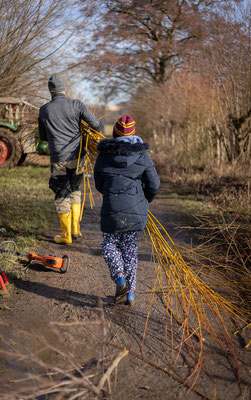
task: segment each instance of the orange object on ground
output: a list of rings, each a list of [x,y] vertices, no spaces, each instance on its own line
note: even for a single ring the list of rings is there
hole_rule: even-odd
[[[9,283],[8,279],[7,278],[4,270],[1,270],[1,275],[3,279],[4,283],[8,285]]]
[[[13,253],[17,255],[25,256],[28,260],[30,262],[34,260],[40,261],[45,266],[58,269],[61,273],[65,273],[68,269],[70,264],[70,257],[66,255],[65,255],[61,258],[50,255],[43,256],[39,256],[36,254],[31,252],[27,254],[23,252],[17,251],[16,243],[13,241],[5,241],[0,243],[0,251]],[[3,277],[4,279],[6,284],[8,284],[9,283],[5,274],[5,272],[2,278],[1,272],[3,271],[2,267],[0,267],[0,274],[2,281],[3,285],[4,284]],[[13,247],[13,249],[8,248],[6,244],[11,244]]]
[[[63,267],[65,259],[65,256],[62,258],[46,255],[47,256],[39,256],[36,254],[31,252],[27,254],[27,258],[29,261],[36,260],[40,261],[40,262],[46,266],[55,268],[60,269]]]
[[[3,291],[6,291],[6,289],[2,276],[0,276],[0,284],[1,286]]]

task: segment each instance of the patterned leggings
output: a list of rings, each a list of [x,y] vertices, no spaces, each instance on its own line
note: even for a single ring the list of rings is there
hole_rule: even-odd
[[[113,234],[107,233],[103,233],[103,241],[101,245],[102,249],[102,253],[110,271],[111,278],[115,281],[123,276],[126,280],[127,286],[129,291],[134,291],[136,287],[136,278],[138,259],[138,248],[137,243],[138,231],[130,231],[132,232],[117,233]]]

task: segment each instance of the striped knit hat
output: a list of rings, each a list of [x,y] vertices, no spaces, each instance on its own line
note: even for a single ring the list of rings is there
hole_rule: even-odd
[[[135,122],[131,116],[129,115],[122,115],[119,119],[114,126],[113,131],[113,136],[114,138],[122,136],[131,136],[135,134]]]

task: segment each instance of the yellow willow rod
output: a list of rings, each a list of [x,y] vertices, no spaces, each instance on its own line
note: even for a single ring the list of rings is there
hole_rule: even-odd
[[[89,137],[87,134],[86,141],[86,149],[88,149],[88,145]]]
[[[150,293],[154,292],[157,293],[161,293],[165,294],[166,297],[168,291],[168,294],[170,294],[174,293],[174,290],[171,284],[168,286],[164,286],[164,287],[156,290],[152,289],[146,290],[146,293]],[[178,292],[178,289],[177,290]]]
[[[188,274],[189,271],[183,271],[184,275],[185,274],[183,278],[185,280],[186,284],[187,285],[191,285],[193,284],[195,280],[191,275],[191,273]],[[181,280],[179,279],[179,275],[178,270],[175,274],[174,271],[171,271],[174,276],[177,280]],[[167,262],[169,261],[167,260],[166,260]],[[170,268],[170,263],[169,266]],[[167,256],[168,258],[168,255]],[[164,266],[163,267],[164,269]],[[176,269],[177,271],[177,268]],[[197,284],[197,281],[196,282]]]
[[[147,228],[148,232],[152,242],[152,244],[155,250],[157,257],[157,259],[159,259],[159,255],[154,241],[153,240],[151,235],[148,229],[148,226]],[[164,267],[160,261],[160,263],[167,278],[168,276],[166,269],[164,269]],[[178,280],[178,277],[177,278]]]
[[[85,172],[86,168],[84,168],[83,177],[84,191],[83,196],[83,200],[81,209],[80,218],[80,222],[82,219],[83,213],[86,197],[86,189]]]
[[[180,343],[181,344],[177,346],[173,349],[175,350],[178,349],[180,345],[183,346],[188,340],[192,338],[193,335],[194,337],[194,335],[198,337],[198,334],[196,333],[199,329],[199,327],[197,327],[197,328],[193,330],[193,331],[190,335],[186,337],[184,341]]]
[[[86,153],[86,157],[88,161],[90,166],[91,172],[93,175],[93,171],[92,162],[89,155],[87,154]]]
[[[172,265],[174,265],[174,261],[176,261],[176,264],[178,264],[176,259],[171,255],[171,257],[169,257],[169,253],[163,251],[163,249],[159,246],[160,247],[159,251],[156,247],[158,244],[151,235],[151,240],[153,245],[154,242],[154,249],[155,247],[156,254],[159,260],[160,264],[164,267],[165,263],[166,261],[166,263],[173,273],[174,275],[174,269],[173,271]]]
[[[204,282],[200,282],[200,280],[194,278],[193,274],[188,270],[188,274],[191,280],[192,280],[191,284],[193,284],[201,294],[201,295],[205,296],[206,294],[210,297],[215,301],[218,303],[223,303],[229,312],[230,312],[234,315],[237,316],[236,312],[241,310],[234,306],[228,301],[224,298],[218,294],[216,295],[214,291],[210,288]],[[237,317],[242,320],[245,315],[245,313],[241,312],[242,318],[241,316]],[[184,303],[185,299],[189,300],[185,296],[184,298],[184,293],[181,294]],[[187,270],[188,268],[185,264],[183,260],[182,260],[186,268]],[[154,244],[155,250],[156,252],[156,247]],[[186,277],[185,276],[187,282],[187,275]]]
[[[216,307],[218,303],[223,310],[225,308],[231,313],[237,317],[236,311],[237,313],[238,311],[239,317],[237,318],[241,319],[246,315],[247,310],[242,309],[234,305],[228,300],[219,294],[214,292],[210,289],[210,293],[208,290],[208,288],[206,288],[205,293],[202,290],[200,294],[200,295],[205,297],[205,294],[208,294],[208,299],[211,299],[212,303],[213,301],[213,306]]]
[[[203,255],[195,252],[195,251],[188,249],[185,248],[181,246],[178,246],[186,251],[194,254],[211,262],[211,263],[215,264],[216,267],[224,268],[224,269],[240,276],[242,276],[242,274],[237,272],[236,269],[228,265],[224,265]],[[210,269],[215,268],[211,266],[203,263],[200,260],[192,258],[190,255],[189,257],[186,253],[185,257],[197,261],[197,263],[198,263]],[[220,274],[220,272],[215,270],[216,272],[216,273]]]
[[[176,296],[178,296],[180,292],[180,296],[184,297],[184,294],[187,289],[187,287],[184,287],[181,281],[177,279],[172,275],[170,274],[166,274],[167,282],[171,285],[174,292]],[[170,293],[168,293],[168,296],[170,296]]]
[[[106,138],[102,133],[97,131],[89,126],[86,122],[82,120],[81,122],[82,126],[83,127],[81,127],[83,131],[92,137],[94,141],[98,142],[97,138],[98,140],[105,138]]]
[[[173,309],[168,306],[170,300],[170,303],[172,308],[173,297],[170,297],[171,293],[170,294],[170,289],[169,291],[165,293],[163,289],[163,294],[164,300],[166,304],[166,311],[168,314],[168,309],[171,315],[171,324],[172,322],[172,317],[181,324],[182,324],[182,318],[177,316],[174,312]],[[174,288],[173,286],[173,292],[175,295],[177,304],[180,303],[179,297],[177,293],[177,289],[176,287]],[[183,314],[187,315],[186,314],[186,313],[182,306],[182,304],[180,304]],[[196,328],[190,327],[188,328],[192,331]],[[169,275],[168,282],[170,282],[171,278]],[[172,332],[173,327],[171,325],[171,334]],[[177,309],[177,310],[180,315],[180,310]],[[174,283],[175,286],[175,280],[173,283]]]
[[[233,286],[238,288],[241,282],[235,281],[228,282],[218,281],[213,282],[209,283],[214,286],[224,286],[231,287]],[[242,285],[243,284],[251,285],[250,281],[241,281]],[[210,276],[208,274],[204,273],[205,274],[201,273],[205,276],[210,278]],[[247,291],[251,290],[247,288],[246,288]]]
[[[215,294],[213,290],[200,279],[202,278],[196,277],[194,276],[191,271],[190,272],[186,264],[182,265],[185,267],[186,271],[184,271],[185,275],[185,280],[187,284],[188,281],[191,285],[195,285],[196,288],[199,289],[200,293],[202,290],[204,294],[205,289],[206,290],[210,296],[215,296]]]
[[[22,146],[29,137],[33,137],[34,136],[34,132],[38,127],[38,125],[37,125],[31,130],[32,131],[28,133],[24,138],[21,143]]]
[[[167,307],[169,300],[170,296],[170,292],[165,289],[165,287],[163,287],[163,281],[162,276],[163,272],[161,268],[161,266],[159,266],[159,284],[163,298],[164,303],[166,306]],[[167,282],[171,287],[171,277],[169,274],[169,277],[167,278]],[[176,294],[176,290],[172,285],[172,290],[174,294]]]
[[[224,297],[217,293],[216,293],[210,288],[206,286],[204,287],[201,285],[197,285],[198,289],[199,290],[198,295],[205,297],[206,297],[214,303],[212,304],[220,304],[222,308],[223,307],[227,308],[228,310],[229,311],[235,315],[237,310],[241,313],[240,314],[245,315],[245,313],[243,314],[243,310],[242,310],[238,307],[234,306],[231,302]]]
[[[92,193],[90,182],[88,175],[88,167],[87,170],[87,182],[89,193],[89,197],[91,209],[93,209],[93,207],[95,204],[95,203]],[[93,175],[93,170],[90,158],[87,153],[87,159],[89,163],[90,168]]]
[[[246,310],[242,308],[236,306],[232,304],[231,299],[229,301],[229,299],[218,294],[214,296],[209,296],[207,297],[212,299],[211,300],[215,303],[222,305],[220,306],[224,305],[224,307],[227,307],[232,309],[232,312],[237,311],[242,315],[247,315],[248,310]]]
[[[182,349],[182,343],[185,337],[186,337],[187,331],[187,329],[189,334],[188,319],[187,317],[186,317],[183,322],[181,326],[178,331],[179,332],[181,332],[181,341],[178,346],[178,352],[175,358],[174,363],[175,364],[178,360],[180,356]]]
[[[161,227],[168,238],[174,247],[175,249],[176,247],[176,246],[171,238],[165,229],[162,225],[153,214],[149,211],[149,214],[152,220],[157,222],[160,227]]]
[[[209,309],[209,310],[214,317],[214,315],[213,310],[212,312],[210,305],[209,307],[207,303],[205,304],[204,303],[204,301],[202,297],[201,296],[199,300],[200,302],[200,308],[202,311],[203,321],[205,324],[205,330],[212,336],[217,340],[217,336],[207,316],[206,309],[205,310],[205,305],[206,305]]]
[[[154,292],[151,296],[150,304],[149,309],[147,315],[144,331],[142,341],[142,346],[144,345],[145,337],[148,323],[150,315],[150,313],[151,311],[154,298]],[[155,287],[158,279],[157,276],[156,276],[154,284],[154,288]]]
[[[168,296],[168,301],[166,307],[166,312],[167,314],[169,309],[170,311],[170,323],[171,341],[171,358],[173,361],[174,355],[174,335],[173,318],[173,314],[172,300],[173,300],[172,296],[169,302],[169,298]],[[175,315],[174,318],[177,325],[177,319]],[[169,308],[169,304],[170,302],[170,306]]]
[[[207,299],[203,300],[205,299],[201,297],[197,300],[200,302],[201,318],[204,324],[204,327],[205,329],[209,334],[214,336],[216,340],[217,337],[214,330],[214,326],[212,322],[211,323],[208,317],[208,313],[210,312],[210,316],[211,314],[213,318],[213,322],[216,322],[216,317],[220,318],[220,313],[218,309],[216,308],[214,304],[213,305],[206,300]],[[206,309],[205,307],[207,307],[207,311]]]
[[[178,313],[179,313],[181,320],[182,318],[181,314],[187,317],[188,315],[189,309],[191,305],[192,301],[191,297],[191,293],[188,293],[190,296],[187,295],[184,290],[181,290],[180,296],[177,292],[177,290],[174,285],[174,290],[176,301],[176,307]],[[170,295],[167,296],[170,298]],[[179,304],[179,308],[178,306]]]
[[[194,280],[193,274],[192,273],[180,255],[177,254],[174,256],[167,251],[164,250],[163,246],[160,245],[160,243],[158,243],[161,248],[162,249],[160,249],[163,256],[166,254],[164,254],[165,252],[169,259],[171,258],[176,261],[176,264],[178,264],[185,274],[187,277],[187,275],[192,279]]]
[[[162,242],[158,240],[158,236],[157,239],[154,230],[153,232],[156,242],[158,243],[160,250],[161,255],[163,252],[163,257],[166,253],[166,256],[167,254],[169,259],[174,260],[177,262],[178,260],[177,255],[176,255],[166,246]]]
[[[198,256],[215,264],[215,265],[225,269],[225,270],[233,272],[238,275],[242,277],[241,273],[239,273],[233,268],[229,266],[227,266],[217,262],[216,261],[209,258],[191,250],[179,245],[175,245],[178,247],[188,252]],[[215,268],[203,263],[199,260],[191,257],[187,255],[184,256],[186,257],[208,269],[215,271],[215,273],[220,275],[224,276],[220,271],[213,269]]]
[[[154,290],[151,297],[151,303],[147,318],[147,320],[145,326],[144,335],[143,337],[145,338],[146,331],[147,329],[148,321],[150,313],[152,307],[152,303],[154,298]],[[158,268],[157,270],[155,265],[156,274],[157,274],[154,285],[155,288],[157,280],[158,279],[160,286],[161,284],[159,280],[160,280],[159,272],[162,271]],[[173,317],[174,317],[174,319],[179,321],[181,324],[179,316],[175,316],[175,315],[172,309],[170,309],[171,317],[171,322]],[[164,299],[167,305],[168,305],[168,298],[169,298],[168,294],[164,292],[164,289],[163,292]],[[171,325],[171,333],[173,337],[173,328]],[[189,330],[190,328],[192,332],[194,329],[193,327],[189,327]],[[170,300],[172,305],[172,297]],[[167,306],[167,311],[165,312],[168,312],[168,308]],[[167,298],[165,299],[166,296],[164,295],[167,295]],[[184,311],[183,309],[183,313],[185,313]],[[172,325],[172,322],[171,323]]]
[[[166,305],[166,313],[168,313],[169,312],[171,316],[171,328],[173,332],[172,319],[173,319],[177,322],[182,326],[184,319],[181,318],[181,316],[175,314],[174,310],[173,309],[173,297],[172,295],[169,299],[168,297],[168,301]],[[188,324],[188,326],[189,330],[193,331],[196,329],[192,327],[192,326]],[[180,315],[180,310],[177,309],[177,304],[176,306],[177,311]],[[193,334],[197,337],[198,339],[198,335],[197,334]],[[169,305],[169,301],[170,303],[170,308]],[[184,314],[184,311],[183,312]]]
[[[158,277],[159,282],[159,286],[161,289],[164,301],[165,303],[168,299],[168,293],[165,292],[165,288],[163,286],[163,274],[160,264],[158,267],[159,272]],[[170,281],[170,276],[168,281],[169,283]],[[155,269],[156,271],[156,266]],[[156,258],[155,259],[156,261]]]
[[[161,251],[159,251],[163,258],[166,254],[170,260],[171,259],[172,259],[176,261],[176,262],[179,261],[174,253],[162,236],[160,239],[160,232],[156,232],[156,229],[152,229],[152,225],[147,225],[148,233],[151,232],[154,234],[154,239],[151,239],[158,243],[160,250]],[[184,264],[184,261],[183,260],[179,260],[182,261]]]
[[[245,323],[248,317],[249,316],[242,311],[244,310],[236,306],[234,306],[228,301],[227,303],[225,302],[223,307],[221,302],[214,304],[214,307],[220,307],[221,309],[221,311],[230,321],[231,317],[227,315],[226,311],[228,311],[234,316],[241,321]]]
[[[251,323],[246,323],[246,324],[234,332],[235,335],[238,333],[242,332],[244,330],[248,327],[251,327]]]
[[[94,203],[95,205],[91,189],[90,182],[88,176],[87,177],[87,183],[89,191],[89,194],[90,206],[92,210],[93,208]]]
[[[202,364],[203,346],[204,348],[203,344],[202,339],[200,342],[201,346],[199,355],[197,359],[197,362],[194,368],[192,373],[188,377],[185,381],[186,384],[188,384],[188,383],[196,372],[197,370],[197,373],[195,377],[194,381],[188,391],[188,393],[193,389],[197,381],[201,370]],[[200,329],[201,331],[201,326]]]
[[[169,252],[174,254],[175,257],[177,250],[176,251],[176,252],[172,249],[170,245],[168,244],[159,230],[157,226],[154,222],[151,217],[149,217],[147,225],[155,234],[156,240],[159,240],[159,242],[164,244],[165,247]]]
[[[167,278],[169,278],[170,281],[170,276],[168,275],[166,270],[163,268],[163,264],[162,267],[162,268]],[[157,255],[158,253],[154,242],[152,240],[152,243],[155,249],[156,253]],[[176,278],[176,283],[180,284],[178,285],[181,286],[181,290],[184,297],[184,295],[182,290],[182,286],[178,280],[178,283]],[[183,308],[181,304],[182,309],[184,314],[186,314],[186,312]],[[176,288],[174,286],[174,288],[175,294],[176,292]],[[148,232],[151,239],[151,233],[150,235],[149,230]],[[176,294],[176,298],[177,298],[177,294]],[[147,229],[148,230],[148,226]],[[184,304],[184,301],[183,302]]]
[[[230,322],[232,322],[230,317],[226,313],[226,309],[223,307],[221,307],[221,312],[215,303],[211,304],[205,299],[205,302],[202,297],[200,299],[202,312],[201,313],[202,319],[204,324],[203,325],[206,331],[218,341],[219,341],[219,338],[215,330],[215,328],[219,329],[219,325],[225,329],[223,330],[227,332],[227,329],[222,317],[222,313]],[[210,312],[213,319],[214,324],[209,320],[207,316],[208,312],[205,309],[205,305],[209,311]],[[217,322],[216,317],[218,318],[219,322]],[[216,327],[215,326],[216,323]]]
[[[165,269],[164,272],[164,273],[169,283],[172,287],[173,291],[174,291],[176,296],[177,296],[177,292],[180,291],[183,296],[184,294],[184,288],[182,284],[179,279],[172,275],[171,272],[169,275],[168,273]],[[170,295],[168,292],[168,296]]]
[[[160,265],[157,263],[156,262],[156,258],[154,254],[153,253],[154,268],[155,266],[156,277],[158,280],[158,282],[161,289],[162,287],[162,276],[161,271],[162,273]],[[164,291],[162,290],[163,295],[164,295]]]
[[[190,302],[194,301],[195,298],[199,297],[199,293],[194,289],[192,285],[187,285],[183,286],[180,281],[179,283],[180,291],[181,292],[180,294],[182,297],[184,302],[185,300],[184,295],[185,291],[188,291],[190,300]],[[177,289],[175,286],[175,290],[177,293]],[[176,282],[177,284],[177,280],[175,280]],[[204,291],[203,294],[204,295],[205,295]],[[186,299],[188,299],[187,296]]]
[[[209,272],[205,272],[202,270],[201,270],[197,273],[196,269],[194,273],[202,275],[210,279],[210,285],[221,285],[219,284],[226,285],[237,285],[241,282],[231,280],[227,277],[223,276],[225,275],[220,273],[218,275],[217,271],[214,268],[210,269],[209,270],[209,271],[214,273],[220,277],[216,278],[210,275]],[[249,281],[243,281],[242,279],[241,283],[246,283],[247,285],[251,285],[251,282]],[[193,265],[191,267],[194,271]],[[225,283],[223,280],[223,279],[226,281]],[[191,261],[193,261],[192,259]]]
[[[180,270],[183,271],[184,274],[189,273],[190,273],[186,265],[183,261],[176,256],[175,256],[166,249],[165,249],[164,245],[160,244],[157,240],[157,243],[159,247],[159,256],[161,260],[166,261],[168,265],[173,264],[175,264],[177,269],[178,266]]]
[[[85,176],[88,174],[88,167],[87,162],[89,161],[91,168],[91,169],[93,172],[91,164],[90,158],[87,153],[86,156],[87,159],[84,166],[83,178],[84,188],[83,200],[81,209],[80,220],[81,222],[83,213],[86,197],[86,180],[87,178],[87,183],[89,195],[89,197],[91,196],[92,198],[92,193],[89,181],[89,178]],[[91,208],[93,208],[92,204],[95,204],[93,200],[91,201],[90,199]],[[80,153],[82,152],[79,152],[79,156],[80,158]],[[81,138],[81,143],[82,141],[82,136]],[[88,137],[87,139],[87,144],[88,142]]]
[[[229,343],[232,343],[232,341],[228,330],[224,321],[221,313],[219,311],[218,319],[219,317],[220,325],[220,329],[222,329],[224,333],[225,333],[228,338]],[[224,309],[222,310],[225,316],[227,315],[225,314]],[[231,349],[230,350],[231,352]],[[232,354],[233,356],[233,353]]]
[[[235,273],[235,269],[228,266],[223,266],[219,264],[214,265],[214,266],[206,264],[199,260],[191,256],[185,255],[185,258],[189,260],[189,261],[193,261],[194,263],[198,264],[202,267],[211,271],[214,271],[215,274],[225,278],[225,279],[227,278],[225,274],[224,276],[224,273],[216,269],[219,268],[217,267],[224,268],[225,271]],[[236,270],[236,275],[242,277],[243,275],[244,274],[238,273]],[[197,268],[197,265],[194,265],[193,269]],[[207,260],[211,261],[210,259]]]
[[[189,322],[190,320],[187,315],[186,316],[183,310],[183,314],[184,314],[182,317],[180,310],[177,309],[177,305],[176,307],[178,315],[175,314],[172,308],[170,308],[170,313],[176,322],[176,323],[178,322],[180,326],[179,330],[182,328],[184,323],[187,323],[187,327],[188,335],[190,335],[190,332],[194,332],[196,329],[194,325],[197,323],[195,322],[199,323],[199,320],[193,321]],[[194,333],[194,336],[200,341],[201,339],[199,335],[200,334]],[[170,301],[171,307],[173,307],[173,299],[171,296]],[[181,342],[183,337],[183,332],[182,335]]]
[[[185,311],[181,301],[180,300],[180,296],[176,295],[176,309],[180,316],[179,324],[181,325],[178,331],[180,331],[181,329],[182,333],[181,342],[183,341],[184,333],[187,332],[190,334],[190,331],[193,332],[195,328],[191,325],[190,325],[189,321],[194,324],[196,323],[196,321],[194,322],[191,317],[191,313],[192,303],[190,302],[188,302],[188,309]],[[171,304],[173,304],[173,295],[171,298]],[[183,313],[183,315],[181,318],[181,313]],[[171,311],[174,315],[173,310],[171,310]]]
[[[76,172],[76,174],[78,174],[79,164],[82,151],[82,136],[81,134],[80,144],[80,148],[78,158]]]

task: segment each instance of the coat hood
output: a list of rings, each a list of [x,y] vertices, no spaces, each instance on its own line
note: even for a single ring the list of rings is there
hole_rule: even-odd
[[[104,139],[98,143],[97,149],[103,156],[107,157],[112,164],[116,165],[121,168],[127,167],[137,161],[138,158],[140,158],[143,152],[149,149],[149,145],[141,140],[139,141],[133,142],[125,140],[111,139]]]

